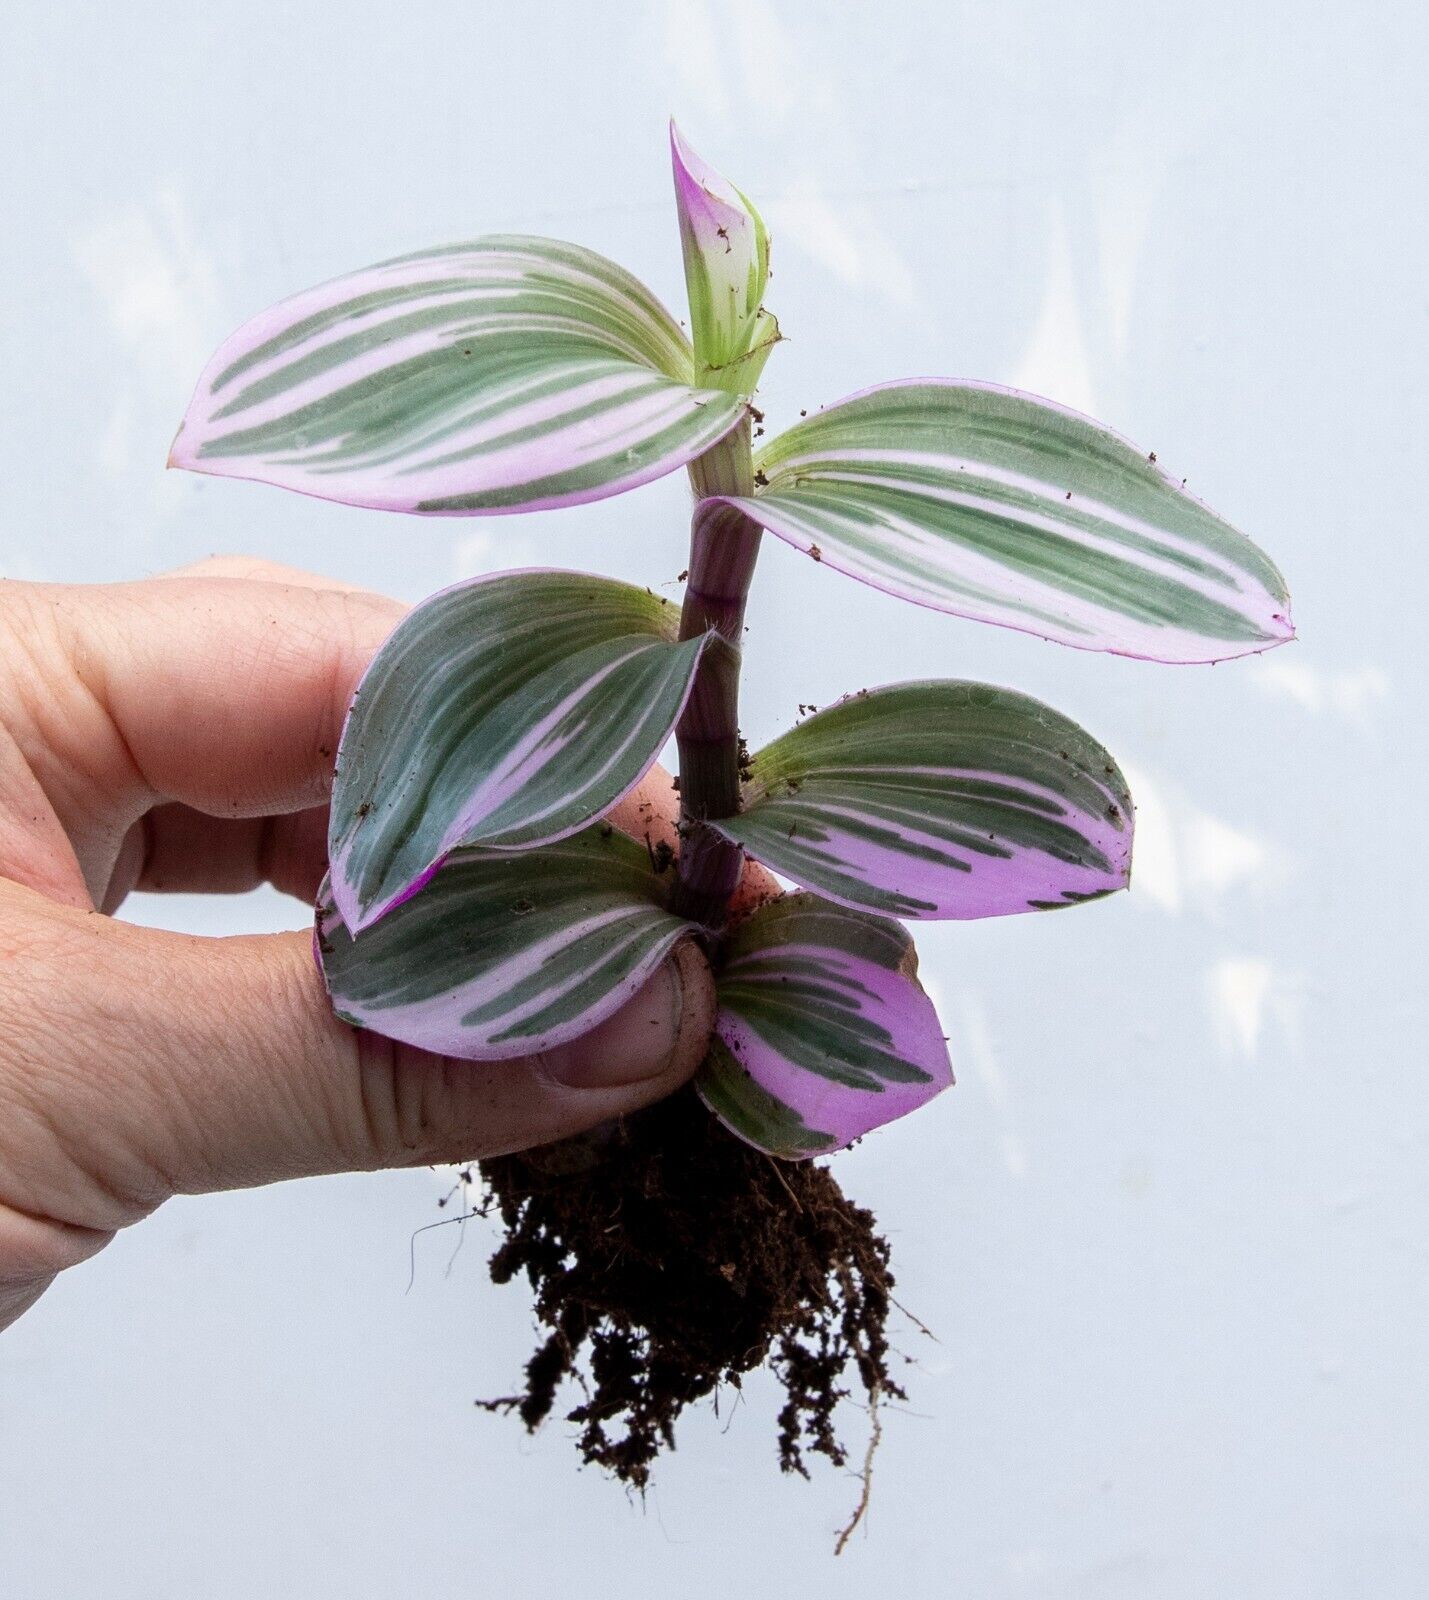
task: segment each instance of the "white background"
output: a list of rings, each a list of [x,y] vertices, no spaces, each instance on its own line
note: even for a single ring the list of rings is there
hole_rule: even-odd
[[[10,1],[0,60],[0,344],[7,402],[0,437],[0,573],[12,579],[128,579],[219,550],[253,551],[416,598],[464,574],[538,560],[670,586],[684,563],[681,479],[594,507],[514,519],[418,523],[161,469],[200,364],[230,327],[283,294],[393,253],[489,231],[549,232],[605,250],[675,301],[682,290],[663,129],[673,110],[699,150],[762,203],[776,238],[771,302],[789,336],[766,376],[770,423],[884,378],[949,373],[1026,386],[1092,412],[1142,443],[1271,552],[1291,579],[1302,643],[1218,669],[1166,668],[1077,652],[902,606],[770,543],[752,610],[748,735],[762,743],[807,703],[896,678],[975,674],[1054,700],[1122,757],[1140,806],[1133,892],[1067,914],[925,928],[924,966],[952,1037],[958,1088],[838,1162],[847,1189],[876,1208],[895,1246],[901,1298],[938,1336],[900,1325],[912,1406],[888,1417],[868,1531],[834,1564],[830,1537],[857,1495],[851,1477],[778,1478],[769,1383],[688,1422],[645,1507],[577,1464],[559,1422],[531,1442],[471,1400],[507,1390],[532,1338],[524,1293],[485,1282],[489,1227],[424,1233],[443,1185],[433,1173],[339,1179],[173,1204],[58,1286],[0,1342],[0,1590],[18,1600],[421,1594],[1081,1597],[1417,1597],[1429,1592],[1423,873],[1426,341],[1425,26],[1419,5],[977,0],[836,6],[789,0],[564,4]],[[302,909],[262,895],[240,902],[135,902],[130,914],[212,933],[301,923]]]

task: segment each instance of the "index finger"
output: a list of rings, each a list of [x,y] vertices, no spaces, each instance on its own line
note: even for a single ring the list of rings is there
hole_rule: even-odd
[[[187,571],[143,583],[75,591],[84,598],[69,614],[73,661],[113,721],[117,748],[106,790],[112,795],[128,780],[150,804],[156,797],[218,818],[251,818],[302,811],[323,804],[330,790],[338,740],[356,684],[379,647],[407,609],[399,602],[362,590],[320,587],[327,580],[238,558],[215,558]],[[678,847],[678,799],[669,773],[657,764],[609,819],[634,837]],[[751,861],[738,898],[748,904],[778,893],[778,884]],[[320,875],[325,866],[317,834],[307,829],[297,882]],[[179,850],[170,853],[167,877],[193,888],[193,881]],[[204,831],[190,826],[184,840],[207,854]]]
[[[336,747],[350,700],[364,668],[406,609],[400,603],[375,594],[314,588],[304,583],[183,575],[132,584],[46,591],[72,666],[109,721],[112,738],[94,737],[72,755],[122,813],[124,801],[167,799],[219,817],[259,816],[300,810],[323,802],[330,788]]]

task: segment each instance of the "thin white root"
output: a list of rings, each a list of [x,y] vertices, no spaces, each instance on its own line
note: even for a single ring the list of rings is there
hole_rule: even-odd
[[[876,1385],[869,1395],[870,1434],[861,1471],[858,1475],[861,1483],[861,1494],[851,1518],[839,1533],[834,1552],[836,1557],[842,1555],[851,1536],[863,1521],[870,1505],[874,1458],[881,1442],[882,1427],[879,1413],[880,1391]]]

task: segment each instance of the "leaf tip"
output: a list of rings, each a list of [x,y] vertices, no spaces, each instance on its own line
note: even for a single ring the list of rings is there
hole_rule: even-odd
[[[165,463],[166,470],[196,470],[196,455],[185,436],[188,431],[187,418],[178,426],[168,451]]]
[[[688,187],[709,191],[713,186],[709,180],[719,181],[717,177],[684,137],[672,115],[669,124],[670,151],[677,190]]]
[[[364,906],[354,884],[341,870],[341,857],[333,855],[330,862],[328,878],[325,887],[326,896],[330,901],[336,917],[352,937],[373,919],[369,917],[364,921]]]

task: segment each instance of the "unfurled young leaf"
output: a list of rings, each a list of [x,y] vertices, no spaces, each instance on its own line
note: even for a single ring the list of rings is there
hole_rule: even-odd
[[[975,682],[936,681],[902,684],[854,695],[799,724],[753,757],[744,811],[713,825],[755,858],[799,884],[847,905],[904,917],[970,919],[1076,904],[1126,886],[1130,870],[1133,812],[1124,780],[1108,752],[1067,717],[1024,695]]]
[[[742,193],[705,163],[683,139],[672,122],[670,131],[676,195],[695,356],[711,384],[734,392],[751,393],[768,356],[779,337],[777,322],[762,306],[768,276],[769,236],[759,213]]]
[[[462,846],[523,850],[567,836],[603,814],[635,786],[656,761],[685,703],[708,636],[677,642],[678,611],[645,589],[569,572],[528,571],[498,574],[442,591],[409,614],[389,638],[362,679],[342,736],[330,817],[329,847],[333,898],[349,930],[359,932],[421,887],[451,851]]]
[[[1084,416],[1033,396],[984,384],[946,380],[911,380],[871,389],[827,408],[774,439],[754,459],[764,485],[756,496],[732,501],[772,532],[840,571],[919,604],[1023,630],[1078,647],[1171,662],[1208,662],[1267,649],[1294,637],[1285,583],[1272,563],[1251,542],[1190,495],[1147,454]]]
[[[733,932],[718,977],[719,1006],[715,1041],[695,1083],[706,1103],[734,1133],[771,1154],[796,1159],[838,1147],[926,1102],[953,1082],[947,1047],[934,1007],[916,980],[916,957],[909,936],[898,924],[834,905],[809,894],[795,894],[759,909]]]
[[[690,346],[672,317],[637,279],[594,252],[544,239],[496,236],[391,260],[293,297],[252,319],[224,342],[203,374],[173,447],[170,464],[208,473],[260,480],[322,497],[368,507],[433,514],[488,514],[567,505],[612,496],[676,469],[719,440],[743,415],[740,401],[717,386],[698,388]]]
[[[663,908],[663,883],[651,870],[645,847],[608,827],[598,826],[557,843],[519,854],[468,850],[452,855],[422,890],[355,938],[349,933],[325,883],[319,898],[316,945],[335,1013],[350,1023],[423,1049],[459,1058],[497,1060],[544,1050],[588,1032],[635,993],[691,926]]]

